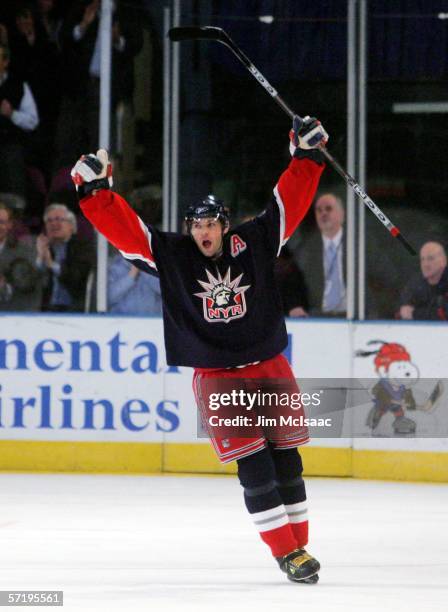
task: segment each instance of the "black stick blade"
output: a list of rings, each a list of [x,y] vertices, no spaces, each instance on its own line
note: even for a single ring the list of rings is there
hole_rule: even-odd
[[[177,27],[171,28],[168,32],[169,37],[172,42],[176,42],[186,40],[201,40],[199,39],[217,40],[222,41],[226,36],[224,31],[220,28],[208,26],[201,27],[193,26],[186,26],[182,27]]]
[[[416,250],[415,249],[404,237],[401,233],[399,233],[394,236],[401,242],[401,243],[411,255],[416,256],[417,254]]]

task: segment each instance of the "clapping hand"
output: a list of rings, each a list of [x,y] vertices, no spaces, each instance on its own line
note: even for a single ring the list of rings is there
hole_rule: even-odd
[[[53,263],[53,260],[50,249],[49,240],[47,236],[41,233],[37,238],[36,243],[36,248],[39,259],[50,269]]]

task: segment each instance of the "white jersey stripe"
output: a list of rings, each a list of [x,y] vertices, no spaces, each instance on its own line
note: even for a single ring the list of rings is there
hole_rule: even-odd
[[[142,230],[146,236],[148,241],[150,252],[153,257],[152,242],[152,237],[151,233],[148,228],[141,219],[142,218],[138,217],[138,220]]]
[[[137,254],[127,253],[121,250],[119,251],[126,259],[131,260],[139,260],[144,262],[157,271],[157,267],[154,261],[151,260],[142,256],[141,254]]]
[[[287,241],[285,238],[285,226],[286,228],[285,210],[284,205],[278,190],[278,185],[276,185],[273,191],[279,209],[280,219],[279,246],[277,253],[277,257],[278,256],[282,248]]]
[[[156,264],[153,258],[152,259],[145,257],[140,253],[129,253],[125,251],[121,250],[119,251],[127,260],[140,260],[148,264],[153,269],[157,270]],[[137,217],[140,227],[146,238],[148,242],[149,250],[152,257],[153,257],[152,244],[152,237],[150,232],[146,226],[140,218],[141,217]]]

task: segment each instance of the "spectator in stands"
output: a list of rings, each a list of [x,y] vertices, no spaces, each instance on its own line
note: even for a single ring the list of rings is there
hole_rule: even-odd
[[[291,317],[306,317],[308,309],[308,300],[306,287],[303,274],[295,262],[291,252],[286,244],[282,249],[276,261],[274,270],[277,283],[283,304],[284,315]]]
[[[4,203],[0,202],[0,311],[32,311],[39,310],[41,298],[41,285],[39,275],[34,263],[35,255],[33,249],[24,242],[19,241],[13,237],[13,212]]]
[[[83,311],[84,309],[87,281],[94,264],[94,252],[90,243],[81,241],[76,238],[77,224],[75,215],[63,204],[54,203],[48,206],[44,212],[45,232],[39,235],[36,242],[37,254],[36,264],[45,276],[42,310],[59,312],[70,311]]]
[[[28,84],[18,75],[8,71],[10,59],[10,52],[7,46],[0,44],[0,156],[1,160],[0,167],[0,192],[6,192],[15,193],[23,196],[25,192],[25,153],[28,134],[36,128],[39,122],[38,114],[34,97]]]
[[[30,5],[19,5],[16,10],[14,23],[10,31],[10,45],[12,61],[12,73],[20,74],[24,81],[29,85],[35,99],[41,123],[32,138],[30,159],[33,166],[37,166],[49,180],[52,167],[52,155],[57,117],[59,112],[60,96],[61,58],[57,44],[50,40],[44,27],[37,23]]]
[[[58,14],[57,0],[36,0],[36,21],[38,26],[44,30],[47,40],[59,46],[59,33],[61,25],[61,20]]]
[[[101,54],[99,25],[101,5],[100,0],[75,0],[62,26],[60,35],[64,62],[64,94],[58,128],[57,144],[60,167],[71,163],[74,157],[86,150],[96,150],[98,142],[99,83]],[[112,77],[111,90],[113,111],[119,102],[132,100],[134,84],[134,76],[133,59],[143,45],[141,17],[134,9],[135,0],[124,2],[116,0],[114,6],[112,29]]]
[[[109,312],[114,313],[137,315],[146,315],[161,316],[162,312],[162,304],[159,279],[149,274],[142,274],[139,269],[126,260],[121,255],[117,254],[110,261],[108,271],[108,308]]]
[[[400,302],[401,304],[399,314],[401,319],[410,320],[448,320],[448,278],[447,257],[444,247],[438,242],[432,241],[424,244],[420,251],[420,263],[421,273],[415,278],[408,282],[402,294]]]
[[[345,244],[343,227],[345,214],[343,204],[339,197],[331,193],[327,193],[320,196],[315,203],[314,210],[319,233],[315,233],[302,243],[299,247],[296,254],[298,263],[305,276],[309,302],[309,311],[310,315],[345,316],[346,312],[345,257]]]

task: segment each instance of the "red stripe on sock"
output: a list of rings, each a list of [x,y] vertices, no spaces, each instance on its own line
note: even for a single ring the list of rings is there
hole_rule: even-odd
[[[300,523],[292,523],[291,526],[296,542],[297,548],[302,548],[308,544],[308,520]]]
[[[271,549],[273,556],[277,557],[286,555],[288,554],[297,548],[296,539],[290,524],[283,525],[283,526],[270,530],[259,533],[262,539]]]

